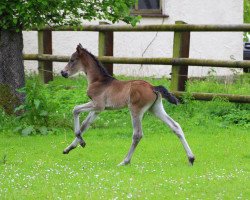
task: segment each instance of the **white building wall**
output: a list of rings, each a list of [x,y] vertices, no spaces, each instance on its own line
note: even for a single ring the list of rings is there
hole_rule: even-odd
[[[243,0],[163,0],[163,13],[170,16],[164,19],[160,18],[143,18],[139,24],[172,24],[179,20],[192,24],[239,24],[243,23]],[[169,32],[117,32],[114,36],[114,56],[125,57],[172,57],[173,37],[173,33]],[[229,33],[231,32],[216,33],[200,32],[202,33],[191,33],[190,58],[221,59],[230,60],[234,59],[238,60],[242,60],[243,54],[243,34],[239,32]],[[92,32],[53,32],[53,54],[64,55],[71,55],[75,50],[76,45],[80,42],[85,47],[94,54],[98,55],[98,33]],[[121,65],[115,64],[114,69],[115,74],[134,76],[153,76],[157,77],[168,76],[171,71],[171,66],[135,65]],[[24,53],[37,53],[37,32],[24,32]],[[201,76],[207,74],[209,67],[190,67],[189,72],[189,76]],[[222,68],[217,68],[217,75],[231,74],[231,70]],[[37,62],[25,61],[28,70],[37,68]],[[54,63],[55,69],[59,70],[66,64],[62,63]],[[92,22],[95,24],[98,22]],[[151,42],[152,44],[148,46]]]

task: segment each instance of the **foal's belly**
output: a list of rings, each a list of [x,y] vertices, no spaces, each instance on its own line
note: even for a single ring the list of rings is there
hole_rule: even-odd
[[[114,98],[109,98],[106,100],[105,109],[111,110],[116,109],[120,109],[126,107],[128,104],[128,100],[127,102],[126,98],[118,98],[112,97]]]
[[[130,96],[130,83],[121,81],[114,81],[112,85],[109,85],[111,86],[107,88],[105,96],[105,108],[110,109],[117,109],[126,107],[128,105]]]

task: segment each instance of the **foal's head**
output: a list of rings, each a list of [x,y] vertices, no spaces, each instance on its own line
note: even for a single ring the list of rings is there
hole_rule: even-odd
[[[79,44],[76,49],[76,50],[77,51],[72,54],[70,59],[68,63],[65,67],[61,72],[62,76],[66,78],[75,74],[78,72],[83,71],[85,72],[85,66],[82,58],[86,53],[81,44]]]

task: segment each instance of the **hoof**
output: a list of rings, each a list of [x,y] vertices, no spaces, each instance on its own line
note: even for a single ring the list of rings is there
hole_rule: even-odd
[[[87,146],[86,145],[85,141],[83,139],[79,134],[77,137],[80,145],[83,147]]]
[[[195,160],[195,157],[189,157],[191,158],[187,158],[189,159],[189,162],[192,166]]]
[[[131,163],[129,162],[131,161],[127,162],[124,161],[117,165],[118,166],[125,166]]]
[[[87,145],[86,144],[85,141],[81,141],[80,144],[83,148]]]
[[[70,151],[64,150],[63,149],[63,154],[68,154],[69,152]]]
[[[63,150],[63,154],[68,154],[72,149],[76,148],[76,146],[74,147],[70,146],[68,147]]]

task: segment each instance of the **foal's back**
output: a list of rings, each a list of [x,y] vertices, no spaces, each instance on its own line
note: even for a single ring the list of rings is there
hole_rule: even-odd
[[[114,79],[111,83],[107,84],[107,85],[106,89],[102,92],[106,93],[104,94],[106,101],[106,108],[121,108],[127,106],[140,109],[146,106],[151,105],[152,105],[156,98],[156,95],[153,90],[153,86],[147,82],[145,81],[140,80],[122,81]]]

